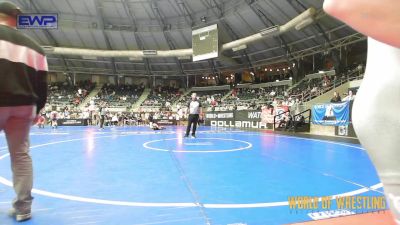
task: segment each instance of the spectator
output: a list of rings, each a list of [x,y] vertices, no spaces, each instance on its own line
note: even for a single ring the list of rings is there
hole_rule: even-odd
[[[339,94],[338,95],[337,91],[334,91],[334,94],[330,102],[332,103],[336,103],[341,102],[341,98]]]
[[[55,106],[54,108],[53,106],[53,111],[50,113],[51,125],[53,129],[57,129],[58,123],[58,117],[59,117],[58,113]]]
[[[343,100],[344,102],[347,101],[353,101],[355,97],[353,94],[352,90],[350,90],[349,89],[348,94]]]
[[[118,115],[117,114],[113,114],[112,116],[111,114],[111,122],[113,123],[110,123],[114,126],[117,126],[118,124]]]

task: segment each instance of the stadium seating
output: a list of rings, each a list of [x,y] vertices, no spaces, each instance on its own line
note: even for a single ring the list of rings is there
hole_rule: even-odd
[[[362,79],[362,72],[355,68],[349,69],[347,73],[336,75],[312,74],[313,77],[307,76],[290,88],[286,83],[279,86],[274,86],[258,88],[240,87],[240,85],[232,90],[217,90],[195,91],[204,108],[208,111],[256,110],[261,108],[266,105],[276,105],[278,101],[285,105],[298,108],[304,102],[306,102],[335,88],[346,82],[357,79]],[[88,81],[82,81],[73,86],[66,83],[54,83],[49,86],[49,100],[46,109],[47,112],[51,111],[53,106],[56,106],[62,117],[75,118],[84,118],[86,116],[87,107],[82,111],[77,108],[84,98],[94,89],[95,85]],[[182,97],[183,93],[177,88],[165,86],[158,86],[152,90],[147,98],[140,106],[139,112],[144,113],[155,113],[155,117],[166,118],[162,115],[167,115],[172,116],[171,112],[176,113],[182,111],[185,115],[187,104],[190,100],[192,92],[187,93],[187,95]],[[116,108],[124,118],[124,112],[128,112],[131,107],[139,98],[144,90],[144,86],[128,85],[119,85],[105,84],[101,89],[97,96],[92,99],[96,106],[105,105],[109,108]],[[231,96],[223,98],[231,91]]]
[[[74,85],[68,84],[67,82],[63,82],[53,83],[49,85],[48,90],[48,95],[47,108],[52,107],[62,108],[67,107],[73,107],[79,105],[82,101],[94,88],[96,84],[89,81],[81,81]]]
[[[142,93],[144,89],[144,87],[133,85],[119,85],[105,84],[94,100],[95,104],[97,105],[101,104],[106,103],[107,107],[112,108],[127,108],[132,106],[138,99]]]
[[[231,91],[229,90],[215,90],[213,91],[198,91],[194,93],[196,93],[198,98],[203,105],[203,107],[206,107],[214,105],[215,106],[221,104],[222,100],[223,97]],[[181,107],[186,106],[186,104],[190,101],[191,95],[194,92],[190,92],[185,98],[180,100],[178,103],[178,105],[183,106]]]
[[[173,103],[177,101],[181,96],[182,94],[179,90],[178,88],[170,87],[166,86],[162,87],[163,86],[159,86],[155,88],[154,88],[148,97],[142,104],[141,106],[149,107],[164,108],[166,109],[164,110],[170,110]]]

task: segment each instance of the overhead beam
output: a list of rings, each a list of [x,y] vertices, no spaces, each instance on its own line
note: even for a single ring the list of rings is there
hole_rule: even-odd
[[[194,20],[193,15],[190,11],[188,7],[183,0],[175,0],[176,4],[177,4],[179,9],[181,13],[185,18],[187,23],[190,27],[194,27],[195,23],[195,18]]]
[[[107,49],[112,50],[112,48],[110,40],[108,37],[107,33],[105,31],[105,23],[103,11],[102,0],[93,0],[95,4],[96,12],[98,23],[100,25],[102,33],[104,37],[106,43]],[[112,60],[109,60],[113,63],[111,64],[113,72],[117,75],[118,73],[117,68],[115,64],[115,59],[113,58],[110,59]]]
[[[58,41],[56,39],[48,30],[44,29],[43,32],[43,33],[46,37],[51,43],[53,46],[60,47],[60,45]],[[71,72],[68,65],[66,59],[65,61],[65,57],[61,55],[62,56],[60,56],[63,63],[63,65],[65,69],[65,71],[70,72]],[[30,1],[30,3],[32,7],[36,13],[39,13],[40,11],[38,8],[38,7],[34,1]],[[21,1],[23,5],[27,8],[29,8],[27,4],[27,2]]]
[[[330,43],[333,45],[327,48],[323,43],[319,45],[293,52],[292,53],[293,58],[291,58],[291,60],[295,60],[321,53],[335,49],[339,49],[343,47],[363,41],[367,40],[367,37],[362,34],[358,33],[356,33],[351,35],[335,40]],[[268,63],[274,63],[279,62],[285,57],[283,55],[271,57],[261,60],[255,61],[256,65],[264,65]]]
[[[331,41],[322,27],[317,20],[313,25],[318,31],[322,33],[322,36],[324,39],[328,44],[331,48],[333,45],[331,43]],[[299,1],[297,0],[287,0],[287,1],[292,7],[296,12],[301,13],[301,9],[300,11],[293,2],[294,1],[303,9],[307,9],[305,5]],[[313,33],[315,33],[314,31]]]
[[[273,26],[277,25],[268,17],[266,15],[263,8],[260,6],[258,4],[255,0],[249,0],[251,1],[246,0],[250,9],[255,13],[260,20],[266,27]],[[292,57],[291,49],[289,47],[286,41],[282,35],[276,35],[278,36],[274,36],[274,39],[281,43],[280,46],[287,56],[287,60],[289,63],[289,57]]]
[[[333,49],[337,49],[363,41],[366,41],[367,38],[363,35],[359,33],[356,33],[333,41],[332,42],[333,47],[328,48],[328,50],[324,44],[317,45],[310,48],[304,49],[297,51],[293,51],[290,60],[296,60],[305,57],[324,52],[324,51]],[[285,59],[286,55],[279,55],[256,61],[253,61],[254,67],[281,62]],[[95,71],[104,71],[103,69],[93,68],[80,68],[70,67],[77,73],[89,73]],[[193,70],[186,70],[186,75],[197,75],[201,73],[206,73],[208,69],[195,69]],[[171,71],[154,71],[154,76],[162,76],[162,74],[168,74],[173,75]],[[144,71],[132,70],[126,70],[125,73],[130,74],[139,74],[143,75]],[[231,67],[219,67],[218,70],[222,71],[231,69]],[[51,67],[50,71],[58,72],[56,68]],[[106,74],[111,74],[111,70],[110,72]]]
[[[239,36],[225,20],[224,16],[224,12],[219,3],[215,0],[210,0],[210,2],[207,0],[200,0],[200,2],[212,11],[218,18],[225,29],[229,34],[231,36],[235,39],[239,39]],[[247,63],[248,67],[251,68],[253,67],[251,61],[250,57],[248,55],[246,50],[245,50],[238,51],[241,57],[242,61]],[[242,52],[243,54],[240,53]]]
[[[289,47],[308,41],[311,39],[315,39],[317,36],[321,36],[323,34],[319,33],[312,36],[307,37],[302,39],[287,43]],[[270,48],[250,53],[248,54],[250,55],[254,55],[261,54],[276,50],[282,47],[278,46],[275,46]],[[327,33],[331,33],[341,29],[343,29],[347,27],[346,25],[340,25],[340,26],[333,28],[332,29],[327,31]],[[92,60],[78,59],[80,58],[74,59],[67,58],[66,60],[69,61],[78,61],[89,62]],[[92,62],[96,63],[94,62],[103,63],[109,63],[109,61],[103,61],[97,60]],[[118,64],[119,63],[132,64],[136,64],[138,63],[128,62],[115,62]],[[199,62],[191,62],[189,63],[199,64],[204,63],[201,61],[197,61]],[[170,63],[156,63],[160,65],[167,64],[172,64]],[[348,36],[348,37],[352,37],[353,36],[358,33],[356,33]],[[48,59],[58,59],[56,58],[48,57]],[[316,45],[314,46],[320,46],[318,45],[320,44]],[[235,57],[239,57],[241,56],[237,56]]]
[[[156,57],[160,58],[165,57],[177,57],[190,56],[194,53],[192,49],[157,50],[98,50],[88,49],[70,48],[54,47],[50,46],[45,48],[45,51],[50,54],[72,55],[106,57],[118,58],[121,57],[145,58]],[[315,15],[316,11],[314,8],[310,8],[286,23],[280,26],[270,27],[255,34],[222,44],[221,48],[221,52],[230,50],[268,38],[287,32],[302,24],[309,19],[313,19]],[[231,29],[232,33],[231,36],[238,37],[238,35]],[[224,25],[230,27],[226,22]],[[252,67],[250,63],[248,67]],[[222,53],[220,57],[223,57]],[[244,55],[240,55],[242,58]]]
[[[132,24],[133,24],[134,28],[133,32],[135,40],[139,49],[144,50],[144,46],[141,39],[138,34],[137,29],[137,25],[136,20],[130,7],[126,0],[122,0],[123,5],[126,12],[130,19]],[[145,66],[146,72],[149,76],[150,75],[152,74],[150,64],[148,59],[147,58],[143,58]]]
[[[185,18],[189,17],[189,22],[187,19],[187,24],[191,26],[192,27],[194,27],[195,23],[195,20],[193,16],[193,13],[186,5],[182,0],[175,0],[179,7],[180,7],[181,11],[182,14],[185,15]],[[215,62],[213,59],[209,59],[207,60],[209,64],[210,66],[211,64],[212,73],[218,73],[218,71],[215,66]],[[228,60],[232,60],[232,61],[234,60],[230,59]]]
[[[176,48],[175,44],[174,43],[168,30],[168,27],[165,21],[166,21],[159,8],[156,1],[153,1],[151,2],[153,14],[155,15],[157,19],[159,24],[163,27],[163,35],[168,45],[171,50],[175,50]],[[185,74],[184,69],[179,59],[175,58],[175,61],[180,73],[183,75]]]

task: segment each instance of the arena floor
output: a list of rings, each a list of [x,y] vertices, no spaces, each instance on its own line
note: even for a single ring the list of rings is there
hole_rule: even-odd
[[[308,211],[295,211],[290,209],[287,202],[289,196],[382,195],[382,186],[366,153],[359,145],[347,143],[287,136],[270,133],[206,127],[200,127],[196,139],[183,139],[184,127],[169,127],[163,131],[153,131],[145,127],[107,128],[102,130],[92,127],[60,127],[56,130],[33,128],[31,136],[31,152],[34,162],[34,193],[33,218],[23,224],[30,225],[85,225],[146,225],[150,224],[175,225],[220,225],[235,224],[268,225],[298,223],[312,220]],[[4,136],[0,133],[0,225],[17,224],[6,214],[14,195],[11,182],[10,162]]]

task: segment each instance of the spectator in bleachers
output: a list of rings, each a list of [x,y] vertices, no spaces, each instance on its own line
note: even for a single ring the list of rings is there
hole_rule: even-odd
[[[89,109],[85,109],[82,113],[81,118],[83,119],[87,119],[88,121],[89,123],[91,119],[90,118],[90,114]]]
[[[317,93],[318,89],[317,85],[316,87],[315,85],[311,90],[310,92],[313,94]]]
[[[115,114],[111,114],[110,118],[111,116],[111,125],[113,126],[117,126],[118,124],[118,116],[115,112]]]
[[[352,90],[350,90],[349,89],[348,94],[345,98],[344,97],[342,101],[344,102],[347,101],[353,101],[355,97],[353,94]]]
[[[173,87],[169,86],[157,86],[157,87],[153,89],[148,97],[142,104],[143,107],[152,107],[152,108],[156,107],[159,109],[167,110],[171,110],[172,103],[177,102],[179,98],[180,98],[182,93],[180,92],[178,88]]]
[[[66,82],[59,82],[50,84],[48,88],[49,97],[48,98],[48,105],[51,105],[59,107],[69,106],[73,105],[78,106],[87,95],[91,91],[95,88],[95,84],[88,80],[86,81],[80,81],[75,85],[71,85]]]
[[[340,95],[336,92],[338,91],[335,91],[333,96],[331,100],[329,101],[332,103],[337,103],[342,101]]]
[[[70,113],[67,107],[65,107],[63,113],[62,117],[65,119],[70,119]]]
[[[120,107],[124,108],[128,108],[132,106],[138,99],[139,97],[142,93],[144,89],[135,85],[116,85],[108,84],[103,87],[94,100],[96,102],[94,103],[99,103],[103,101],[107,103],[109,107],[116,108]]]

